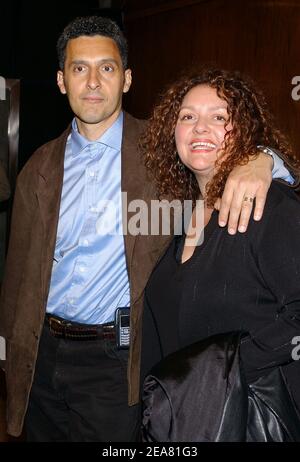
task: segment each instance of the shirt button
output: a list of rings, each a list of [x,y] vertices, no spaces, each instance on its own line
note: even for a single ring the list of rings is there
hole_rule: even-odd
[[[82,274],[83,273],[86,271],[86,268],[82,266],[80,268],[79,266],[79,270]]]
[[[94,171],[90,171],[89,174],[90,177],[94,177],[95,176],[95,172]]]
[[[88,239],[84,239],[83,241],[83,245],[86,246],[90,245],[89,244],[89,240]]]

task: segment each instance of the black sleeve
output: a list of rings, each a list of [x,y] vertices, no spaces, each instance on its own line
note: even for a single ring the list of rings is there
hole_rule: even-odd
[[[158,332],[155,321],[153,317],[152,311],[148,302],[146,294],[144,300],[143,320],[142,337],[141,365],[141,384],[142,386],[145,377],[152,367],[158,363],[163,357]]]
[[[259,244],[256,250],[259,268],[266,284],[276,298],[280,307],[274,317],[274,321],[257,331],[253,332],[241,342],[241,355],[242,363],[248,382],[252,382],[272,368],[292,362],[292,350],[296,347],[292,342],[293,338],[300,335],[300,201],[287,198],[279,203],[271,212]]]

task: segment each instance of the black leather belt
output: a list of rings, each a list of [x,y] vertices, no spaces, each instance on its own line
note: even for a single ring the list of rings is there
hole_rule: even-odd
[[[116,337],[115,332],[115,325],[113,322],[109,323],[93,325],[76,323],[48,314],[46,314],[46,323],[49,327],[49,330],[52,335],[56,337],[74,340],[91,340],[104,339],[115,340]]]

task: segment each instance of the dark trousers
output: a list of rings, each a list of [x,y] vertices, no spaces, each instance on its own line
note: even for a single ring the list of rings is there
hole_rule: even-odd
[[[140,410],[138,405],[130,407],[127,404],[127,350],[116,350],[115,341],[108,339],[86,340],[77,341],[57,338],[50,333],[49,328],[45,325],[40,343],[33,385],[31,391],[25,423],[25,427],[28,441],[43,442],[62,441],[85,442],[119,442],[136,441],[139,435],[140,417]]]

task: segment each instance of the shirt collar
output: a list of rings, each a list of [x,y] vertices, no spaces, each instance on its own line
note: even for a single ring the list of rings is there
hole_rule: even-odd
[[[75,156],[77,155],[88,146],[96,143],[104,145],[119,151],[121,150],[122,135],[123,123],[123,113],[122,111],[116,120],[111,127],[108,128],[100,138],[94,141],[91,141],[87,139],[79,133],[75,117],[72,122],[71,141],[72,155]]]

